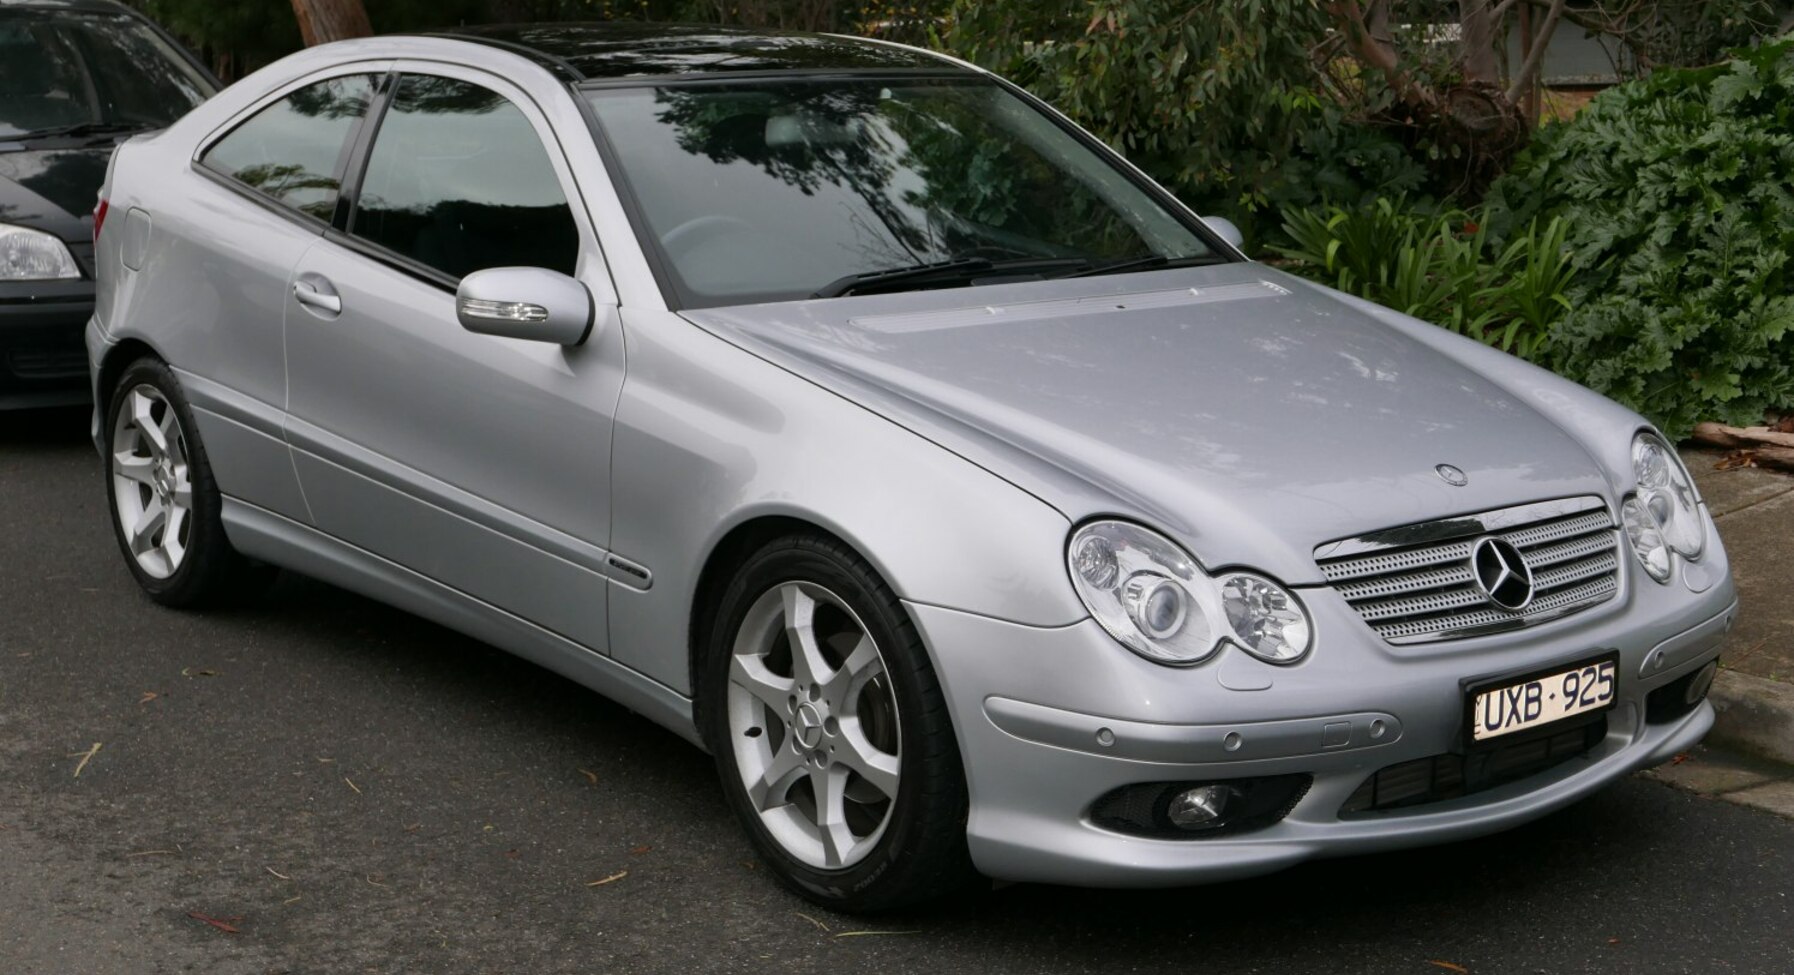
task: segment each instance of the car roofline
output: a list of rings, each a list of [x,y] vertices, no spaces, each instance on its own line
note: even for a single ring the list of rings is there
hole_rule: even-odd
[[[905,67],[874,67],[859,65],[806,68],[775,68],[762,71],[723,70],[699,68],[675,74],[646,73],[638,75],[595,74],[582,69],[571,60],[529,44],[478,32],[447,31],[403,32],[381,36],[395,38],[405,37],[463,42],[519,56],[547,70],[563,82],[576,85],[617,84],[726,77],[794,77],[861,74],[872,75],[938,74],[944,72],[963,72],[990,77],[990,71],[951,55],[889,40],[830,32],[813,33],[770,31],[750,31],[735,29],[731,33],[767,36],[806,36],[906,52],[921,60],[935,63]]]

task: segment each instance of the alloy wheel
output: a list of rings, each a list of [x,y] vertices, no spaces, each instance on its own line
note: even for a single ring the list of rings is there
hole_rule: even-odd
[[[871,852],[891,820],[900,782],[900,726],[896,702],[878,645],[859,618],[835,593],[807,581],[786,581],[764,592],[747,611],[732,647],[727,696],[728,726],[741,783],[766,830],[787,854],[814,869],[837,870],[854,866]]]
[[[132,387],[115,415],[111,441],[111,473],[114,483],[115,513],[131,554],[141,571],[155,579],[166,579],[177,573],[189,549],[193,520],[193,496],[186,437],[174,407],[159,389],[147,383]]]

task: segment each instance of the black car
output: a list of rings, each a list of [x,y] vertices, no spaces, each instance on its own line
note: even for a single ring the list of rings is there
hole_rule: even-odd
[[[89,397],[83,331],[94,301],[92,246],[96,199],[115,145],[132,134],[166,126],[217,91],[219,83],[191,54],[142,15],[109,0],[6,0],[0,3],[0,409],[82,403]]]

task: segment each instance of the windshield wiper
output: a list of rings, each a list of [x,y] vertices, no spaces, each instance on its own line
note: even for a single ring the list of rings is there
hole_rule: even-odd
[[[1201,266],[1211,264],[1225,263],[1228,259],[1219,255],[1205,255],[1170,258],[1158,254],[1135,258],[1128,258],[1092,267],[1085,267],[1056,277],[1061,278],[1070,278],[1120,273],[1141,270]]]
[[[95,122],[91,121],[58,127],[38,130],[0,137],[5,139],[19,141],[61,137],[75,137],[133,133],[146,130],[154,127],[143,123],[105,122]]]
[[[967,280],[993,274],[1012,274],[1068,268],[1089,269],[1090,261],[1082,258],[1029,258],[995,261],[985,258],[959,258],[944,261],[899,268],[848,275],[824,285],[812,294],[811,298],[830,298],[893,285],[926,284],[941,281]]]

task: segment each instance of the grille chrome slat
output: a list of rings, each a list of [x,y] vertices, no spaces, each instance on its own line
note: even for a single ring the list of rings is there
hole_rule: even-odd
[[[1392,643],[1418,643],[1465,637],[1538,624],[1603,602],[1617,593],[1619,565],[1617,533],[1605,503],[1594,497],[1532,505],[1415,525],[1380,533],[1383,538],[1426,539],[1426,543],[1403,547],[1386,543],[1370,549],[1362,540],[1317,547],[1317,563],[1328,580],[1375,632]],[[1516,612],[1495,607],[1475,582],[1468,559],[1484,525],[1500,527],[1488,535],[1506,540],[1518,550],[1533,573],[1534,597],[1524,609]],[[1345,557],[1318,557],[1321,552],[1338,552],[1344,547],[1355,553]]]

